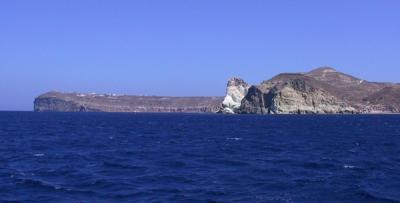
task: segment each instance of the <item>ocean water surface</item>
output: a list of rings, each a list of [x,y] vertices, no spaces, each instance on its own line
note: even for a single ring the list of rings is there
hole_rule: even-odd
[[[275,116],[195,114],[81,113],[0,112],[0,202],[187,202],[400,202],[400,115],[360,115],[336,116],[305,115]]]

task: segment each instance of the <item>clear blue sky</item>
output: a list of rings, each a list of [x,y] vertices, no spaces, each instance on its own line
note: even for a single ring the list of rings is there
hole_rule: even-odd
[[[309,0],[281,0],[277,1],[259,0],[200,0],[196,1],[182,0],[107,0],[47,0],[0,0],[0,110],[32,110],[34,97],[49,90],[129,94],[186,96],[199,95],[224,95],[227,78],[238,76],[253,84],[258,83],[280,72],[293,72],[306,71],[319,66],[330,65],[340,70],[370,80],[400,82],[400,0],[337,0],[333,1]]]

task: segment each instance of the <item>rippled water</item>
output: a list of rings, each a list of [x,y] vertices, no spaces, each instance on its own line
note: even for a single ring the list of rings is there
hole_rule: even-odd
[[[400,202],[400,115],[376,116],[272,116],[184,114],[60,113],[0,112],[0,201],[8,202],[214,202]]]

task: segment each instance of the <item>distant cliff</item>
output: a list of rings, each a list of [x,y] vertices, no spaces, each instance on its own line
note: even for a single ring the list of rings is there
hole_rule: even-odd
[[[306,73],[283,73],[263,82],[259,85],[250,86],[241,79],[237,78],[231,79],[228,83],[227,94],[222,105],[220,112],[229,113],[256,114],[326,114],[349,113],[400,113],[400,85],[392,83],[380,83],[367,81],[339,72],[332,68],[328,67],[322,67]]]
[[[130,96],[124,95],[120,96],[116,95],[100,94],[65,93],[57,92],[48,92],[36,98],[34,102],[34,111],[41,112],[123,112],[194,112],[198,113],[205,112],[215,112],[219,110],[223,97],[172,97],[150,96]]]

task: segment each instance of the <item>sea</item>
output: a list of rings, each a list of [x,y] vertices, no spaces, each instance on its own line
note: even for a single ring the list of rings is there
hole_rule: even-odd
[[[0,112],[0,202],[54,202],[58,203],[163,202],[346,202],[400,202],[400,115],[239,115],[148,113],[48,113],[26,112]]]

